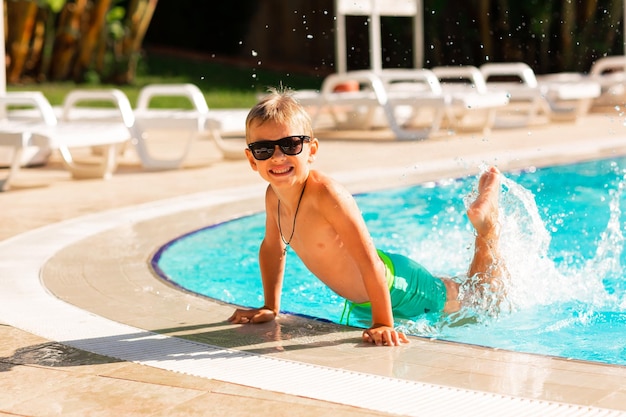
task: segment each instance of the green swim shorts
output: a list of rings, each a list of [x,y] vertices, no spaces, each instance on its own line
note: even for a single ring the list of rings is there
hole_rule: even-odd
[[[420,264],[402,255],[387,253],[379,250],[378,254],[385,264],[394,318],[407,319],[413,319],[427,313],[437,313],[443,311],[447,296],[446,288],[442,280],[434,276]],[[371,322],[371,306],[369,302],[358,304],[347,301],[340,322],[348,325],[351,313],[355,313],[360,320],[368,317]]]

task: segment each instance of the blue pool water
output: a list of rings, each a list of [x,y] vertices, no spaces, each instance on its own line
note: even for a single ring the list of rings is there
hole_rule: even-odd
[[[624,230],[626,219],[622,211],[626,204],[623,188],[626,181],[626,159],[596,161],[506,174],[501,200],[502,250],[511,278],[507,285],[507,308],[496,317],[477,316],[477,322],[461,326],[450,326],[439,316],[396,323],[410,334],[504,349],[584,360],[626,365],[626,319]],[[357,200],[378,248],[407,255],[424,264],[436,275],[461,276],[466,272],[472,253],[473,232],[465,215],[466,205],[473,198],[477,177],[472,177],[358,195]],[[257,307],[264,304],[257,257],[259,244],[263,236],[264,214],[256,214],[200,230],[169,243],[153,258],[153,265],[160,274],[185,289],[233,304]],[[338,322],[343,308],[343,301],[309,273],[294,253],[289,251],[281,310]]]

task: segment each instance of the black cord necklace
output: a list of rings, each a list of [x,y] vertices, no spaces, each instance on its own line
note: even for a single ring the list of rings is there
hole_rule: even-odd
[[[280,219],[280,205],[281,203],[279,198],[278,201],[278,223],[279,231],[281,239],[285,245],[285,247],[283,251],[283,255],[285,255],[288,247],[293,238],[295,230],[296,220],[301,201],[305,190],[308,179],[308,177],[303,186],[297,205],[294,215],[292,230],[289,238],[287,241],[284,237],[282,231]]]

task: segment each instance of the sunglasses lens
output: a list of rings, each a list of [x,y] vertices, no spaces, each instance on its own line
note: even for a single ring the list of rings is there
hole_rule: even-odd
[[[283,152],[287,155],[291,155],[291,156],[299,154],[302,150],[303,139],[296,137],[292,137],[290,138],[286,138],[279,141],[278,140],[278,144]]]
[[[268,159],[273,155],[275,148],[275,144],[272,142],[259,142],[251,144],[249,147],[252,152],[255,159],[260,160],[264,160]]]

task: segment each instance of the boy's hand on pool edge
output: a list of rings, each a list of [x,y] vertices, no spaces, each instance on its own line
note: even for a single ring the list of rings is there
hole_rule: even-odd
[[[404,343],[411,343],[404,333],[398,332],[392,327],[376,324],[373,325],[373,326],[363,332],[362,337],[364,342],[372,343],[378,346],[398,346]]]
[[[253,324],[262,323],[274,320],[277,314],[272,310],[264,307],[257,309],[236,309],[232,316],[228,318],[228,322],[235,324]]]

